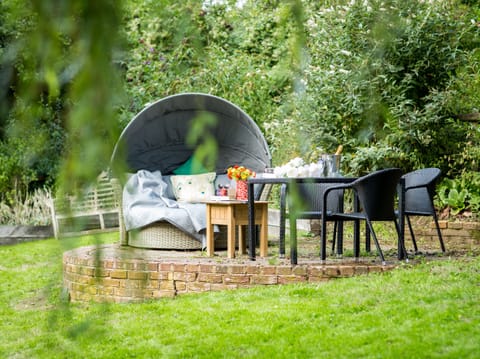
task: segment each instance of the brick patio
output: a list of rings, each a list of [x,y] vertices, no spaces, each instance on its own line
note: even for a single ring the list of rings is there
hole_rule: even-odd
[[[314,238],[300,244],[298,265],[292,266],[288,258],[281,259],[273,252],[266,258],[259,258],[255,261],[251,261],[245,256],[240,256],[234,259],[228,259],[225,251],[218,251],[214,257],[207,257],[203,251],[172,251],[152,250],[121,246],[117,244],[83,247],[65,252],[63,257],[64,285],[73,301],[120,302],[136,302],[190,293],[247,288],[255,286],[276,285],[295,283],[317,283],[327,281],[331,279],[389,271],[401,263],[393,256],[387,258],[387,265],[383,266],[373,251],[372,256],[361,258],[359,262],[347,257],[339,259],[331,256],[325,265],[321,265],[315,247],[319,242]],[[447,251],[476,251],[480,248],[479,223],[466,223],[461,225],[457,223],[442,223],[443,233]],[[437,238],[430,225],[423,225],[418,235],[419,248],[436,253],[440,252]],[[305,246],[310,255],[302,255]],[[407,235],[406,241],[408,249],[411,241]],[[389,247],[382,244],[382,248]]]

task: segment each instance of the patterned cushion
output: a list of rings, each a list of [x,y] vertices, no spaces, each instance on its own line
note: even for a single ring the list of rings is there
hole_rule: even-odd
[[[172,176],[170,177],[174,194],[178,202],[199,202],[209,200],[214,194],[214,183],[216,175],[214,171],[209,173],[194,175],[184,175]]]

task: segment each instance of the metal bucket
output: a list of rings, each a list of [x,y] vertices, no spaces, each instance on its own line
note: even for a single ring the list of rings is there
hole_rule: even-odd
[[[340,171],[341,159],[341,155],[331,154],[323,154],[321,160],[323,161],[324,165],[324,171],[325,177],[338,177],[342,176],[341,172]]]

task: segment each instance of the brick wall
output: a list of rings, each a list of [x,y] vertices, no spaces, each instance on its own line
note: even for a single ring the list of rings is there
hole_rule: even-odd
[[[382,266],[378,264],[359,263],[332,265],[259,265],[254,262],[242,264],[223,264],[212,262],[208,263],[177,260],[159,261],[132,259],[123,259],[121,255],[113,256],[96,261],[93,247],[84,247],[66,252],[63,257],[64,269],[64,285],[67,289],[72,301],[123,302],[132,302],[164,297],[171,297],[187,293],[245,288],[261,285],[275,285],[305,282],[313,283],[326,281],[332,278],[346,277],[390,270],[395,267],[391,265]]]
[[[480,222],[453,221],[441,220],[439,224],[446,248],[447,251],[452,250],[466,250],[468,251],[480,249]],[[433,221],[418,220],[413,223],[415,236],[420,248],[421,244],[422,245],[428,248],[438,248],[438,238],[434,223]],[[410,237],[407,225],[405,231],[406,241],[410,241]]]
[[[447,249],[452,248],[463,250],[471,250],[480,248],[480,222],[440,220],[439,222],[444,240]],[[438,248],[438,239],[434,223],[430,217],[412,217],[412,221],[414,228],[416,238],[418,242],[428,248]],[[320,233],[320,228],[321,224],[319,220],[297,220],[297,230],[310,231],[316,233]],[[279,210],[269,209],[269,234],[275,236],[279,236]],[[410,237],[407,225],[405,225],[405,232],[407,245]],[[288,228],[289,225],[287,220],[286,227]]]
[[[480,222],[454,221],[440,220],[439,224],[444,242],[447,251],[480,251]],[[412,217],[412,224],[417,243],[420,250],[439,250],[439,242],[434,222],[431,219],[431,217]],[[315,233],[320,233],[321,224],[319,220],[311,220],[309,229]],[[405,223],[405,238],[407,249],[410,248],[411,238],[407,223]]]
[[[111,244],[110,252],[95,253],[96,247],[84,247],[65,252],[63,260],[64,268],[64,283],[73,301],[124,302],[140,301],[164,297],[172,297],[186,293],[245,288],[260,285],[274,285],[305,282],[312,283],[326,281],[333,278],[346,277],[390,270],[394,265],[381,266],[377,263],[348,263],[343,261],[337,265],[304,264],[296,266],[259,264],[261,261],[232,264],[209,260],[200,260],[196,262],[192,259],[152,259],[146,260],[129,258],[125,253],[117,253],[120,249]],[[461,222],[439,221],[447,251],[462,250],[480,250],[480,222]],[[434,224],[426,218],[414,222],[414,228],[418,245],[420,250],[439,250],[438,240]],[[406,237],[407,249],[411,246],[408,230],[406,226]],[[126,252],[131,253],[135,249],[129,248]],[[138,258],[146,258],[140,254]]]

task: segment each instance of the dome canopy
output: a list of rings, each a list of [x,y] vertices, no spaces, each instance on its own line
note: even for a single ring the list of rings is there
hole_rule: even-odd
[[[197,93],[185,93],[166,97],[146,107],[135,116],[122,132],[113,152],[111,160],[112,164],[126,163],[128,171],[135,172],[141,169],[152,171],[160,170],[165,175],[169,174],[192,156],[194,149],[185,142],[194,119],[206,114],[212,116],[216,119],[215,124],[201,130],[206,131],[217,140],[218,150],[215,172],[220,174],[225,172],[228,167],[236,164],[245,166],[255,171],[260,172],[271,165],[271,156],[265,138],[256,123],[240,108],[227,100],[212,95]]]

